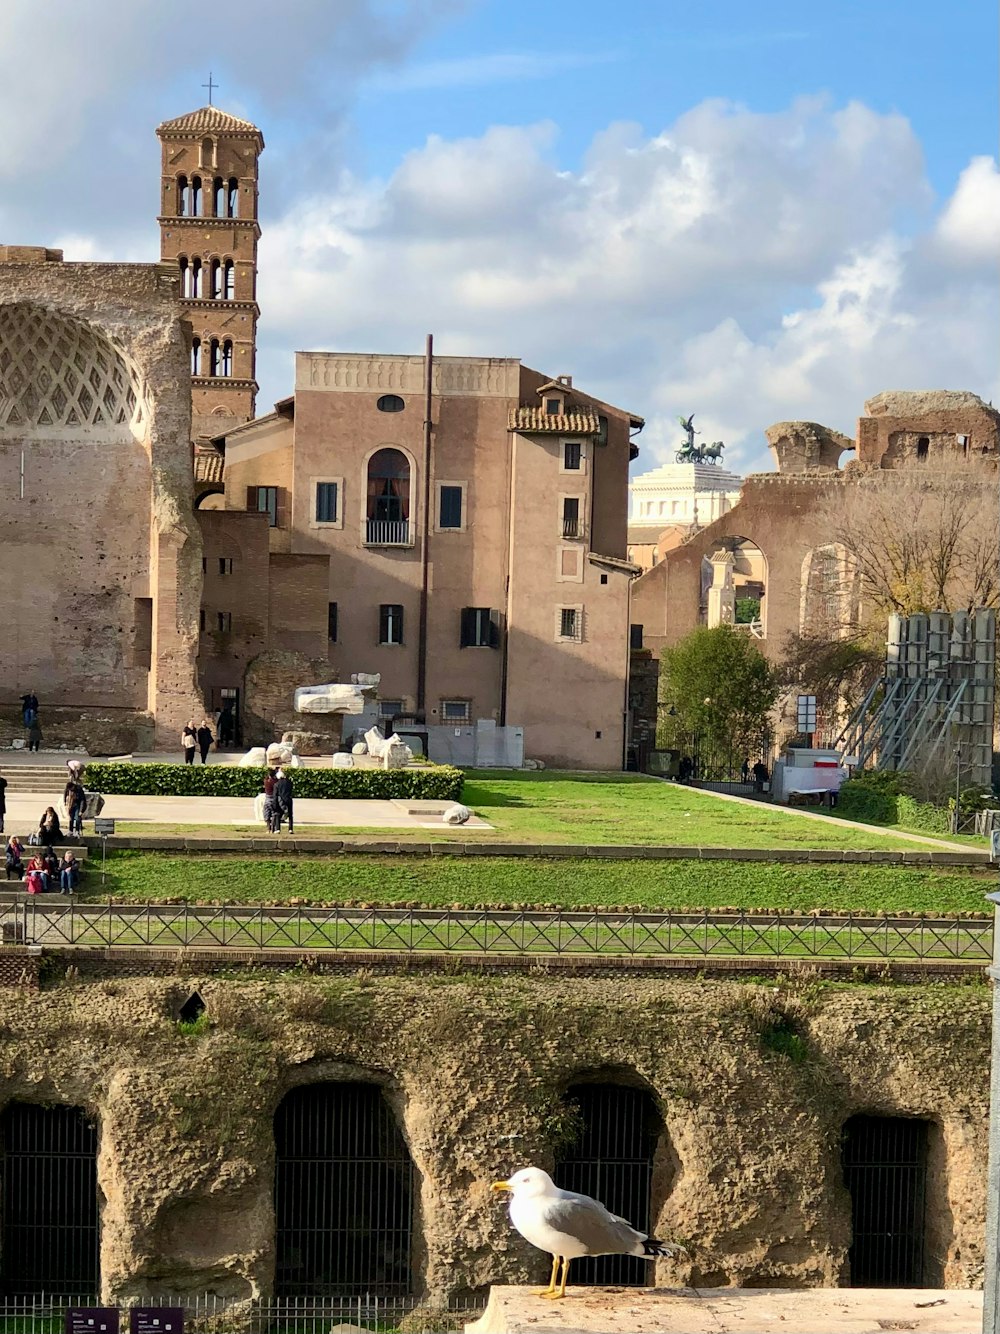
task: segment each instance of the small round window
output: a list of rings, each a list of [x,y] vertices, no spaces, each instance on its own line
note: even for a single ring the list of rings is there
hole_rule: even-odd
[[[403,410],[405,406],[403,398],[394,394],[387,394],[380,397],[377,401],[377,409],[384,412],[399,412]]]

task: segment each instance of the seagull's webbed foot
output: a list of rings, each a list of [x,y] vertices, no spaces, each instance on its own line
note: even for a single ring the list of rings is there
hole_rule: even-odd
[[[551,1298],[555,1296],[557,1292],[557,1277],[560,1260],[560,1256],[553,1256],[553,1263],[549,1286],[547,1289],[539,1291],[534,1295],[543,1298]]]
[[[550,1300],[559,1300],[565,1298],[570,1259],[566,1257],[562,1257],[562,1274],[560,1284],[556,1288],[556,1273],[559,1257],[555,1257],[556,1263],[553,1268],[552,1285],[550,1291],[538,1294]]]

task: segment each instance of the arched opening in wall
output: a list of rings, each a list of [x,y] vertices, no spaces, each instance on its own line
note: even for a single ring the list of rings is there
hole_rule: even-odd
[[[918,438],[917,443],[916,455],[918,460],[926,460],[929,453],[929,439],[926,435]]]
[[[928,1164],[934,1124],[914,1117],[856,1115],[845,1123],[842,1134],[842,1164],[844,1181],[851,1198],[852,1240],[849,1252],[850,1287],[923,1287],[935,1265],[928,1246],[927,1206]]]
[[[642,1232],[651,1232],[654,1162],[664,1129],[660,1113],[649,1090],[614,1082],[579,1082],[566,1089],[566,1100],[576,1112],[577,1136],[560,1155],[553,1177],[559,1187],[592,1196]],[[629,1256],[614,1255],[574,1260],[570,1279],[573,1284],[646,1286],[652,1279],[651,1261]]]
[[[187,297],[189,294],[189,284],[188,261],[185,256],[178,257],[178,263],[180,279],[180,292],[182,297]]]
[[[235,282],[235,269],[234,262],[230,259],[226,259],[223,264],[223,272],[222,295],[223,299],[228,300],[234,300]]]
[[[212,194],[212,212],[214,217],[221,217],[225,216],[225,187],[223,178],[218,176],[213,179]]]
[[[200,176],[195,176],[191,177],[190,192],[191,205],[190,210],[190,216],[200,216],[203,211],[203,201],[202,180]]]
[[[221,375],[221,346],[218,339],[211,339],[209,346],[209,375],[213,377],[217,377]]]
[[[191,353],[191,372],[193,376],[199,376],[202,374],[201,365],[202,360],[201,355],[201,338],[195,335],[192,340]]]
[[[224,377],[232,377],[233,373],[233,344],[231,340],[225,340],[222,345],[221,360],[221,375]]]
[[[762,550],[750,539],[740,536],[732,536],[720,540],[707,550],[702,561],[700,622],[710,628],[725,624],[756,639],[766,639],[766,612],[767,560]]]
[[[0,1119],[0,1179],[3,1199],[0,1220],[0,1289],[7,1298],[47,1295],[95,1299],[99,1289],[99,1197],[97,1181],[98,1129],[81,1108],[13,1102],[7,1105]]]
[[[188,184],[188,179],[186,175],[179,175],[177,178],[176,193],[176,213],[180,216],[188,216],[189,203]]]
[[[199,299],[202,294],[202,263],[200,258],[192,258],[187,269],[188,285],[188,296],[192,299]]]
[[[408,1293],[412,1287],[411,1261],[414,1170],[405,1141],[379,1086],[358,1082],[308,1084],[290,1091],[279,1106],[274,1121],[275,1139],[276,1295],[281,1296],[333,1296],[364,1292],[388,1296]]]
[[[195,504],[195,510],[225,510],[225,497],[223,489],[200,492],[196,497]]]
[[[375,452],[367,464],[367,542],[374,544],[404,544],[408,541],[410,510],[410,464],[406,456],[398,449],[384,448]]]
[[[231,218],[239,217],[239,184],[237,178],[232,177],[228,179],[226,191],[226,215]]]
[[[223,287],[222,280],[222,268],[220,260],[216,259],[212,259],[210,267],[210,291],[212,299],[221,299]]]

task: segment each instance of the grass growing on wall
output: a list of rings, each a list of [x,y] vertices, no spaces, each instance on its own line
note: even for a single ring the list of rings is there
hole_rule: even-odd
[[[546,859],[349,857],[255,858],[237,856],[172,856],[121,850],[109,856],[107,883],[102,890],[97,874],[87,875],[79,899],[108,897],[141,901],[284,903],[294,899],[323,903],[431,906],[545,906],[567,908],[626,906],[647,909],[745,908],[943,914],[985,911],[985,894],[995,886],[995,875],[955,869],[844,865],[835,867],[729,862]]]

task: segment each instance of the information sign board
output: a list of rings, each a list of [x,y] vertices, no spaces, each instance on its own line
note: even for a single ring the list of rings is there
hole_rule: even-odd
[[[119,1334],[119,1312],[117,1308],[92,1307],[74,1307],[67,1310],[65,1320],[65,1334]]]

